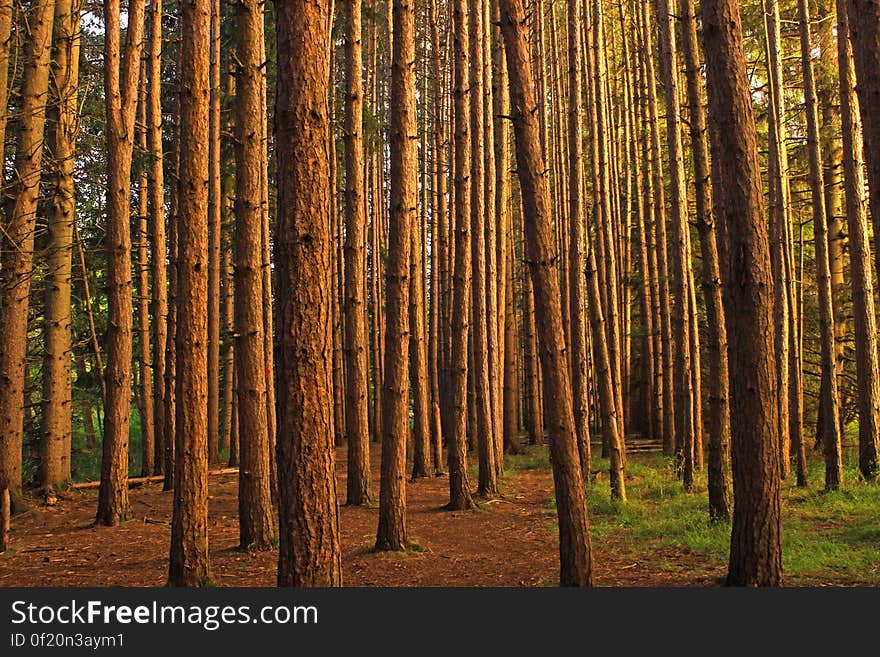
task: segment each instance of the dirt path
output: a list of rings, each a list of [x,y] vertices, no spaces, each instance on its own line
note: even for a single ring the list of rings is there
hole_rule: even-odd
[[[547,505],[553,490],[552,477],[548,471],[526,470],[506,478],[504,497],[482,504],[476,511],[451,512],[440,509],[449,494],[447,477],[420,480],[408,486],[408,534],[417,547],[406,554],[373,552],[378,508],[340,507],[340,521],[345,585],[353,586],[554,586],[558,580],[558,549],[553,510]],[[92,527],[98,491],[71,491],[53,507],[34,505],[31,512],[13,522],[12,550],[0,557],[0,586],[162,586],[166,581],[172,494],[162,492],[158,483],[131,490],[132,520],[116,528]],[[275,586],[277,552],[247,553],[238,550],[237,478],[234,474],[210,477],[210,543],[212,578],[218,586]],[[596,584],[614,586],[672,586],[713,584],[710,572],[659,572],[630,558],[624,541],[612,539],[603,545],[594,545]],[[345,481],[344,451],[338,451],[340,501],[344,501]],[[374,449],[374,489],[378,492],[378,450]]]

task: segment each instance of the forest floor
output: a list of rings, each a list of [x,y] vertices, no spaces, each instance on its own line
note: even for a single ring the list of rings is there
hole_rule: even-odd
[[[374,553],[378,507],[339,507],[344,580],[348,586],[554,586],[558,581],[558,548],[552,477],[544,448],[530,448],[525,454],[509,458],[498,499],[481,501],[474,511],[452,512],[442,509],[449,493],[446,476],[417,480],[407,486],[408,524],[411,549],[405,553]],[[705,485],[693,493],[682,493],[669,461],[657,454],[632,454],[628,463],[629,500],[625,506],[610,500],[606,472],[600,471],[587,496],[591,518],[595,584],[602,586],[714,586],[723,582],[730,525],[706,523]],[[0,586],[163,586],[166,580],[172,496],[156,483],[131,489],[132,520],[112,529],[93,525],[98,490],[66,491],[52,507],[33,499],[31,510],[13,521],[10,550],[0,557]],[[853,488],[831,495],[787,488],[784,494],[786,571],[789,585],[880,585],[880,524],[876,510],[880,504],[878,488],[850,480]],[[224,586],[275,586],[277,551],[250,553],[238,549],[237,478],[234,474],[209,477],[209,542],[213,585]],[[341,504],[345,493],[345,450],[337,451],[338,487]],[[373,487],[378,493],[379,449],[373,446]]]

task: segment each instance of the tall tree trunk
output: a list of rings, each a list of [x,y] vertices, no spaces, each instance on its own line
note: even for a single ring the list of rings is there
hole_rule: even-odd
[[[55,66],[52,78],[52,154],[54,162],[52,200],[47,226],[44,328],[43,396],[39,485],[45,492],[50,493],[70,481],[71,419],[71,282],[73,235],[76,207],[73,175],[79,112],[77,103],[80,42],[79,34],[80,4],[71,0],[56,0],[55,11],[54,45],[52,56]]]
[[[176,449],[177,403],[177,298],[178,283],[177,256],[178,218],[180,214],[180,184],[171,187],[171,205],[168,217],[168,330],[165,345],[165,469],[165,477],[162,482],[162,490],[173,490],[175,475],[174,457]],[[180,175],[180,92],[174,106],[174,141],[176,145],[171,160],[173,164],[173,172],[172,179],[179,183]],[[178,57],[183,44],[178,44]]]
[[[276,404],[280,540],[278,584],[282,586],[339,586],[342,582],[334,461],[331,365],[330,276],[329,121],[328,110],[331,9],[328,2],[309,3],[298,0],[276,1],[276,22],[279,69],[275,118],[277,141],[278,217],[274,244],[279,306],[277,358],[278,372]]]
[[[209,158],[208,183],[208,321],[208,392],[207,405],[208,427],[208,459],[210,464],[218,463],[220,378],[220,309],[221,247],[220,124],[220,21],[220,0],[211,0],[210,31],[209,82],[210,87],[208,148]]]
[[[4,349],[0,351],[0,489],[9,489],[11,513],[18,513],[26,508],[21,494],[22,476],[22,449],[24,424],[28,305],[33,263],[34,238],[43,153],[43,143],[49,80],[54,10],[55,0],[32,0],[28,17],[18,137],[14,164],[16,175],[13,180],[3,238],[5,254],[0,275],[0,333],[4,337]]]
[[[172,586],[206,586],[210,581],[208,543],[208,419],[207,415],[208,379],[209,227],[208,188],[204,183],[210,176],[209,158],[211,85],[210,59],[211,39],[211,0],[192,0],[181,7],[181,34],[185,36],[181,45],[180,74],[179,192],[177,226],[177,268],[178,272],[176,350],[176,396],[174,492],[168,584]]]
[[[409,431],[409,383],[407,360],[410,327],[407,307],[409,302],[411,241],[410,232],[417,217],[418,199],[418,168],[415,77],[415,15],[411,0],[393,0],[393,43],[392,48],[390,116],[391,164],[391,196],[388,253],[385,270],[386,288],[385,348],[382,423],[383,428],[379,510],[376,550],[403,550],[407,549],[405,472],[406,464],[406,449]]]
[[[161,96],[162,0],[151,0],[149,12],[150,29],[147,64],[147,133],[150,156],[148,175],[150,196],[149,201],[150,220],[149,224],[152,255],[152,306],[153,328],[152,344],[153,348],[152,361],[153,365],[155,437],[154,474],[162,474],[164,470],[164,452],[166,442],[174,439],[165,432],[166,422],[165,418],[168,392],[165,381],[165,356],[167,341],[168,289],[166,266],[165,192],[163,164],[163,137]]]
[[[275,538],[275,527],[271,509],[270,474],[270,445],[268,427],[264,334],[262,226],[262,117],[266,110],[261,92],[263,59],[262,52],[264,38],[262,8],[258,0],[245,0],[236,4],[236,56],[238,65],[235,104],[235,153],[236,167],[234,256],[235,367],[237,386],[239,453],[239,536],[241,549],[270,550]]]
[[[568,85],[569,101],[568,114],[569,184],[569,279],[568,283],[569,299],[573,413],[582,473],[589,482],[591,470],[591,453],[589,423],[589,403],[587,393],[587,370],[588,366],[585,319],[584,260],[584,217],[582,197],[583,184],[581,122],[582,73],[580,63],[581,48],[579,22],[580,13],[578,0],[569,0],[568,5],[568,54],[569,62]]]
[[[139,175],[137,226],[137,283],[136,288],[137,300],[139,356],[138,360],[141,433],[141,476],[152,475],[155,444],[152,369],[150,361],[150,304],[148,226],[148,202],[149,188],[147,172],[144,167]],[[146,85],[142,84],[139,91],[138,112],[138,147],[143,152],[147,151],[146,117]],[[142,79],[146,79],[146,67],[142,72]]]
[[[417,221],[410,227],[410,252],[408,308],[410,333],[409,338],[409,378],[412,391],[413,424],[412,435],[412,478],[429,477],[429,463],[431,456],[430,395],[428,373],[427,339],[425,321],[425,293],[423,273],[424,271],[421,233]]]
[[[846,5],[857,85],[864,140],[864,153],[867,166],[867,179],[869,191],[869,204],[875,236],[880,235],[880,5],[866,0],[847,0]],[[850,231],[853,263],[857,261],[853,240],[854,232]],[[880,272],[880,248],[875,247],[876,266]],[[865,335],[876,335],[865,328]],[[844,32],[838,26],[838,37]],[[865,464],[869,464],[870,459],[866,459]]]
[[[132,320],[131,244],[130,225],[130,180],[141,53],[143,46],[144,0],[132,0],[128,8],[125,53],[120,72],[120,4],[118,0],[110,0],[104,4],[105,40],[105,98],[107,118],[108,174],[106,247],[108,262],[108,327],[106,341],[107,354],[105,416],[101,478],[97,515],[98,524],[113,526],[126,519],[129,513],[127,480],[128,474],[128,449],[131,393]]]
[[[607,301],[604,312],[612,379],[614,383],[616,409],[615,413],[618,424],[617,432],[622,442],[625,431],[623,364],[623,353],[620,326],[620,288],[617,252],[619,231],[615,231],[614,199],[611,171],[612,148],[610,142],[613,131],[608,110],[607,69],[605,58],[606,43],[604,29],[604,14],[601,0],[593,0],[592,27],[587,33],[592,35],[586,46],[592,48],[593,79],[594,85],[593,95],[597,120],[593,137],[598,141],[598,160],[594,160],[594,167],[598,168],[599,188],[593,192],[597,194],[599,228],[597,237],[601,242],[601,249],[604,253],[604,264],[599,264],[605,272]]]
[[[880,365],[878,361],[877,330],[871,269],[870,243],[864,194],[865,184],[863,165],[864,157],[858,99],[855,88],[856,79],[849,33],[849,16],[844,0],[837,0],[838,25],[837,30],[838,59],[840,66],[840,108],[842,127],[843,155],[847,223],[850,249],[856,369],[858,388],[859,444],[859,469],[865,480],[872,481],[878,477],[878,444],[880,428]]]
[[[168,226],[168,250],[169,256],[167,336],[165,358],[166,371],[165,386],[166,393],[164,473],[163,491],[173,490],[176,476],[175,470],[177,397],[176,384],[177,360],[176,353],[178,318],[177,308],[178,282],[178,230],[180,187],[179,183],[180,171],[181,98],[178,72],[176,101],[174,107],[174,118],[173,127],[175,148],[171,158],[172,164],[172,179],[177,183],[171,187],[171,199]],[[178,45],[178,61],[182,52],[182,40]]]
[[[808,0],[798,0],[800,31],[801,61],[804,79],[804,91],[807,114],[807,136],[814,237],[816,258],[821,356],[821,376],[823,380],[820,402],[823,425],[821,433],[823,439],[825,459],[825,490],[839,489],[843,478],[839,413],[839,400],[835,360],[834,331],[834,315],[829,258],[828,229],[820,137],[818,106],[812,60],[812,40],[810,34],[810,16]]]
[[[535,290],[550,433],[550,443],[560,540],[560,584],[564,586],[589,586],[592,582],[589,524],[578,452],[568,367],[563,340],[562,315],[556,265],[553,255],[549,187],[542,155],[538,120],[533,109],[542,107],[536,98],[532,68],[528,53],[524,6],[520,0],[501,0],[501,19],[511,86],[511,98],[519,178],[522,192],[526,249]]]
[[[346,227],[344,264],[345,268],[344,288],[346,391],[345,429],[348,453],[347,468],[347,504],[354,505],[368,504],[372,498],[370,464],[368,406],[369,402],[367,357],[369,352],[366,322],[366,273],[365,269],[366,237],[366,207],[364,173],[362,54],[361,39],[362,0],[345,0],[345,74],[346,84],[345,107],[345,219]]]
[[[642,55],[645,67],[650,133],[651,156],[654,197],[654,216],[653,229],[657,259],[657,272],[662,348],[658,355],[662,357],[663,401],[664,406],[663,437],[664,452],[668,455],[673,454],[675,449],[675,415],[674,398],[675,362],[673,356],[672,320],[671,315],[666,230],[666,205],[662,165],[659,116],[656,94],[656,79],[652,54],[654,49],[648,17],[648,3],[641,3]]]
[[[682,480],[685,490],[691,490],[694,482],[694,463],[693,388],[691,379],[689,289],[688,275],[690,255],[689,251],[687,199],[679,103],[678,69],[675,31],[670,14],[669,0],[657,0],[661,67],[666,99],[667,144],[669,149],[670,207],[670,218],[672,229],[672,312],[674,367],[674,427],[675,443],[680,463]]]
[[[787,226],[790,220],[790,191],[788,183],[787,148],[783,138],[784,122],[784,97],[782,93],[782,82],[781,41],[779,29],[780,16],[777,0],[766,0],[764,16],[767,36],[768,77],[770,93],[770,107],[768,113],[768,193],[770,216],[771,263],[774,282],[774,319],[776,346],[776,367],[779,391],[779,426],[782,478],[786,477],[789,469],[791,445],[791,420],[789,416],[791,401],[790,344],[789,340],[790,320],[789,291],[790,283],[786,276],[788,251]]]
[[[228,236],[225,242],[222,255],[222,269],[224,277],[223,299],[224,337],[224,352],[222,360],[223,380],[223,391],[221,403],[219,450],[221,454],[229,451],[232,428],[232,409],[233,401],[235,321],[234,314],[234,271],[233,258],[231,253],[232,245],[232,236]],[[232,176],[227,176],[223,183],[224,191],[224,197],[228,203],[233,203],[234,187],[234,181],[228,179]],[[224,214],[234,216],[234,212],[228,208]],[[228,222],[230,217],[224,216],[224,222]]]
[[[730,372],[730,404],[734,506],[727,584],[742,586],[774,586],[782,583],[777,387],[774,364],[772,276],[754,118],[745,60],[741,15],[736,0],[702,0],[702,14],[712,148],[717,176],[712,178],[720,227],[725,320],[729,340]]]
[[[474,380],[475,397],[471,400],[477,412],[476,439],[478,451],[478,495],[489,497],[497,494],[497,479],[495,470],[494,427],[491,405],[489,372],[487,287],[484,190],[485,178],[484,117],[483,94],[483,16],[481,0],[469,0],[470,98],[470,133],[471,137],[470,190],[471,283],[471,316],[472,320],[470,336],[473,347],[473,369],[470,373]]]
[[[720,267],[712,200],[707,126],[701,78],[696,13],[693,0],[682,0],[681,9],[689,111],[691,144],[694,166],[697,223],[702,259],[702,282],[706,312],[708,345],[707,354],[709,376],[707,430],[709,436],[708,473],[709,515],[712,520],[730,519],[729,480],[730,456],[730,432],[727,339],[723,306]]]

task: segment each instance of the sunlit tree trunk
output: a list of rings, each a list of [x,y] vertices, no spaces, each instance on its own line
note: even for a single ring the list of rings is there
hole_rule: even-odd
[[[274,248],[278,306],[277,385],[277,444],[280,535],[278,584],[282,586],[338,586],[342,584],[341,559],[334,468],[331,362],[330,273],[331,262],[328,93],[331,13],[329,2],[275,1],[279,69],[275,120],[277,140],[278,215]]]
[[[192,0],[181,7],[181,33],[187,37],[182,40],[180,67],[180,127],[179,150],[180,163],[177,229],[177,270],[178,274],[176,348],[176,415],[174,492],[168,584],[172,586],[206,586],[210,581],[208,546],[208,422],[207,411],[208,383],[209,219],[208,187],[203,182],[209,179],[209,159],[211,83],[210,58],[211,36],[211,0]]]

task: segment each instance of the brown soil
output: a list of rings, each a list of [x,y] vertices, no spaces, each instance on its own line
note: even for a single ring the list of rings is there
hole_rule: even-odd
[[[549,471],[525,470],[506,477],[503,497],[481,503],[475,511],[452,512],[441,509],[449,494],[446,476],[419,480],[407,486],[409,536],[414,548],[406,553],[373,553],[377,515],[377,507],[340,507],[340,521],[345,585],[352,586],[531,586],[554,585],[558,582],[558,548],[554,512],[547,504],[553,493],[552,475]],[[172,496],[155,483],[131,489],[132,520],[114,528],[93,526],[97,490],[69,491],[52,507],[33,500],[32,510],[13,521],[10,551],[0,557],[0,586],[162,586],[166,582]],[[213,584],[221,586],[275,586],[277,552],[248,553],[238,549],[237,477],[233,475],[210,476],[210,553]],[[635,560],[623,539],[613,539],[603,544],[593,541],[595,582],[604,586],[702,586],[715,584],[723,573],[708,564],[695,564],[693,555],[666,553],[655,555],[664,568]],[[338,450],[339,501],[345,502],[345,450]],[[374,446],[374,489],[378,492],[378,449]]]

